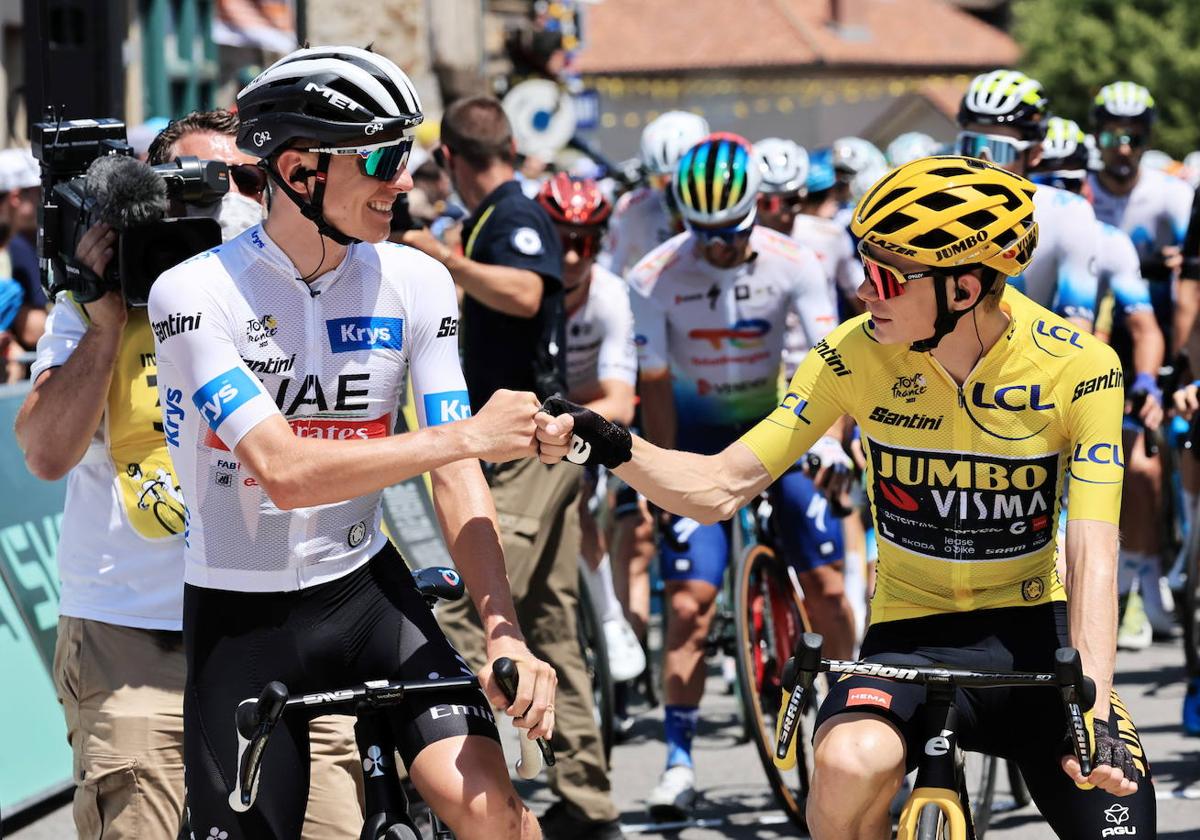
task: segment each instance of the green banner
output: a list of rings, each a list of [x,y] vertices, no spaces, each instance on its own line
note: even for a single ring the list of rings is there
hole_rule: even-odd
[[[58,791],[71,782],[71,758],[63,716],[51,678],[58,612],[59,584],[55,557],[65,495],[65,481],[41,482],[28,472],[13,433],[14,419],[29,389],[27,384],[0,387],[0,484],[4,489],[4,504],[0,506],[0,671],[4,676],[5,688],[0,694],[0,742],[4,756],[0,763],[0,812],[6,816]]]

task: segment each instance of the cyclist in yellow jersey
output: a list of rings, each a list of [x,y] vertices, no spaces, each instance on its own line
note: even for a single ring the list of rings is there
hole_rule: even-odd
[[[1054,691],[964,690],[958,694],[963,746],[1016,760],[1041,811],[1060,838],[1102,837],[1116,814],[1127,833],[1154,836],[1155,805],[1149,765],[1128,712],[1111,690],[1115,654],[1117,529],[1124,460],[1120,442],[1124,383],[1113,351],[1005,285],[1028,265],[1037,242],[1030,181],[980,160],[945,155],[911,161],[879,180],[860,201],[851,220],[867,276],[858,293],[869,313],[842,324],[806,356],[781,404],[750,432],[715,456],[661,450],[575,405],[552,399],[538,418],[543,461],[603,462],[660,507],[706,522],[730,516],[784,470],[844,412],[854,416],[861,428],[880,555],[877,588],[862,656],[872,661],[924,661],[988,669],[1049,670],[1055,649],[1068,642],[1080,650],[1086,672],[1098,685],[1093,725],[1096,770],[1085,780],[1064,744],[1065,720]],[[925,746],[916,740],[924,689],[851,675],[833,684],[819,715],[808,819],[814,838],[885,838],[890,830],[888,803]],[[1065,475],[1072,475],[1065,551],[1071,602],[1055,570],[1055,528]]]

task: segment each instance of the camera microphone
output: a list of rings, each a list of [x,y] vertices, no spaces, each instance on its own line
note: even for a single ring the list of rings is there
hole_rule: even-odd
[[[155,222],[164,218],[168,211],[168,195],[166,183],[149,165],[126,155],[102,155],[89,166],[86,175],[86,186],[95,199],[98,218],[120,232],[136,226]]]

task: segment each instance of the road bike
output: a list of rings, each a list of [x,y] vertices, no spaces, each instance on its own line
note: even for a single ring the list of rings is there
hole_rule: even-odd
[[[359,840],[421,840],[397,771],[395,741],[384,710],[401,703],[408,695],[451,689],[471,691],[479,687],[476,676],[463,676],[401,681],[384,679],[292,697],[284,685],[276,680],[267,684],[258,697],[243,700],[234,712],[239,738],[236,785],[229,795],[230,807],[242,813],[253,806],[261,779],[262,760],[269,738],[284,715],[297,713],[310,718],[314,712],[355,714],[355,737],[364,772],[365,818]],[[465,591],[460,576],[452,569],[432,566],[413,573],[418,590],[430,606],[440,600],[459,600]],[[544,766],[555,765],[553,751],[543,739],[531,740],[520,736],[521,757],[516,764],[517,775],[525,779],[535,778]],[[496,659],[492,673],[511,702],[517,695],[517,666],[509,658]],[[437,815],[430,813],[434,840],[451,840],[452,835]]]
[[[784,710],[777,722],[774,761],[783,768],[795,766],[798,760],[799,722],[808,696],[818,674],[868,674],[878,679],[924,685],[928,696],[923,709],[920,741],[926,743],[918,761],[916,783],[899,817],[896,840],[980,840],[987,821],[977,819],[980,809],[973,806],[963,750],[958,747],[958,715],[954,700],[956,688],[1054,687],[1059,690],[1068,724],[1068,735],[1084,776],[1090,775],[1092,768],[1085,715],[1095,700],[1095,684],[1083,674],[1079,651],[1066,647],[1056,650],[1054,673],[984,671],[919,663],[875,663],[824,659],[821,655],[823,640],[818,634],[804,633],[784,669]]]

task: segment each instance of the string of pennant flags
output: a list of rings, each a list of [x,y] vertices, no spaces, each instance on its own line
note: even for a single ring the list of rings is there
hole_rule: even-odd
[[[931,84],[951,84],[965,89],[970,80],[968,74],[948,75],[906,76],[897,78],[871,77],[756,79],[705,78],[635,78],[615,76],[584,76],[584,86],[595,91],[604,106],[597,118],[601,128],[639,128],[655,118],[662,112],[656,109],[642,110],[613,108],[623,99],[648,99],[662,101],[664,110],[674,109],[679,100],[738,97],[730,107],[737,118],[774,113],[787,114],[797,109],[872,101],[920,92]],[[690,105],[682,108],[704,116],[703,106]]]

